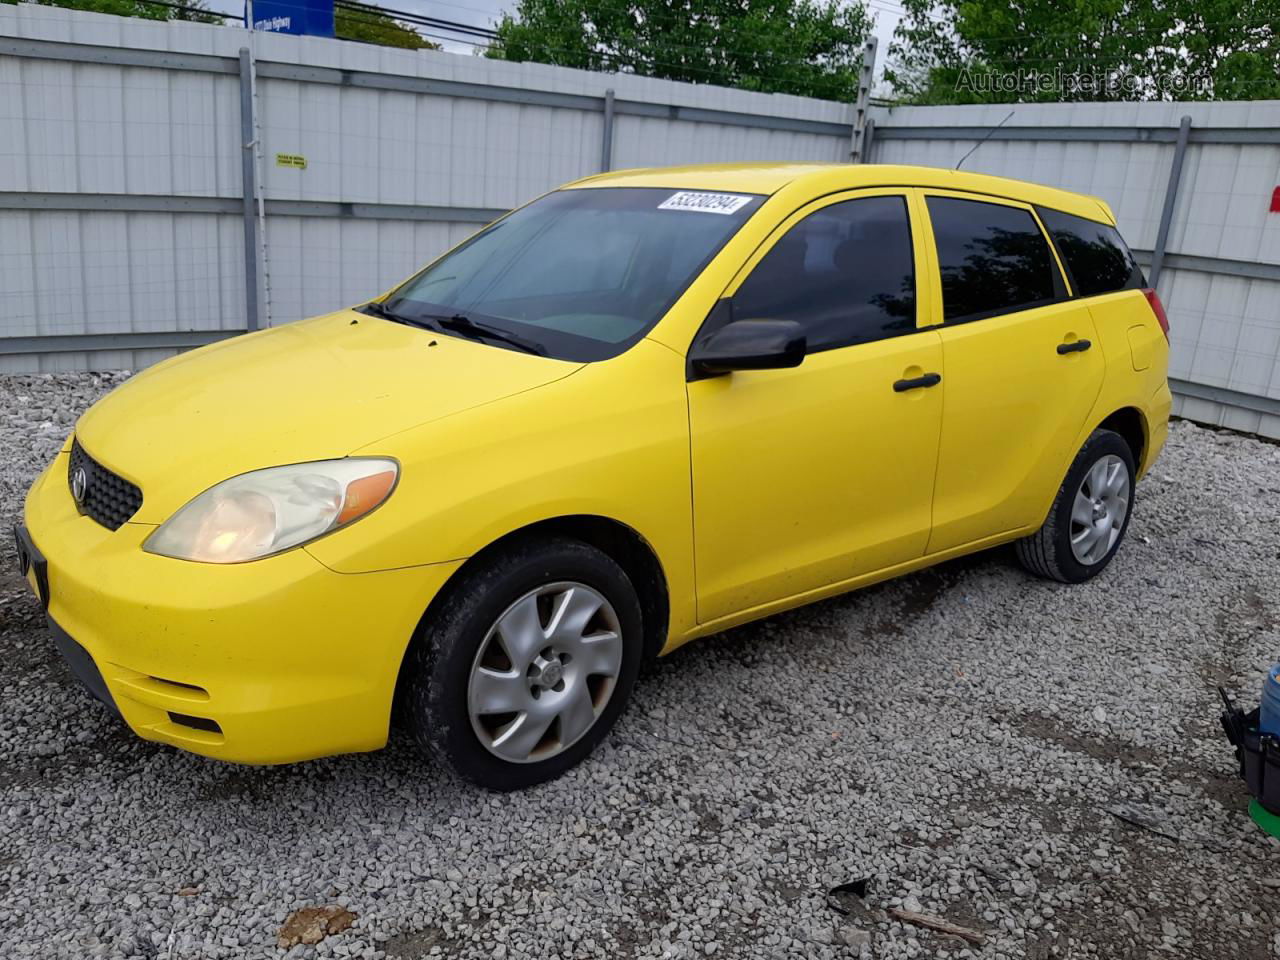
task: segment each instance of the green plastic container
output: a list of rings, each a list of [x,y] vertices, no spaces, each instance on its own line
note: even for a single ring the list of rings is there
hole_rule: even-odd
[[[1280,838],[1280,817],[1265,810],[1257,800],[1252,799],[1249,808],[1250,816],[1265,832],[1274,837]]]

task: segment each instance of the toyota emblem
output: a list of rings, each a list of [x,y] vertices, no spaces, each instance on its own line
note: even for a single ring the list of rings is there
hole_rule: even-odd
[[[86,471],[82,468],[77,468],[72,476],[71,487],[71,491],[77,504],[83,504],[87,489],[88,479]]]

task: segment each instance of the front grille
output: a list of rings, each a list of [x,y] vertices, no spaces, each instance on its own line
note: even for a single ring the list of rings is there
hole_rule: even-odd
[[[143,499],[142,491],[135,485],[102,466],[87,453],[76,438],[73,443],[68,466],[68,484],[81,512],[111,530],[116,530],[127,521],[140,509]],[[83,471],[83,486],[81,496],[77,497],[77,475]]]

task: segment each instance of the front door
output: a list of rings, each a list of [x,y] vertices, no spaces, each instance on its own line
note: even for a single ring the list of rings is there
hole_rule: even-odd
[[[1088,307],[1070,295],[1064,276],[1036,215],[1028,205],[950,192],[927,191],[925,201],[939,265],[942,323],[938,328],[946,371],[946,395],[929,552],[934,553],[1039,523],[1075,452],[1072,447],[1101,390],[1105,363]]]
[[[726,291],[733,320],[782,319],[798,321],[806,330],[809,351],[801,366],[792,369],[739,372],[688,383],[699,622],[709,622],[922,556],[927,544],[944,387],[927,374],[941,374],[941,340],[937,332],[917,328],[918,278],[928,272],[923,254],[912,246],[912,214],[918,201],[901,191],[861,191],[825,198],[793,214],[757,252]]]

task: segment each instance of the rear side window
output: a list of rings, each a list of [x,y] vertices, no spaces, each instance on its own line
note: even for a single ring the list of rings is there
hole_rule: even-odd
[[[1066,295],[1043,233],[1030,212],[1022,208],[965,199],[931,196],[926,199],[937,247],[942,286],[944,321],[961,322],[1046,304]]]
[[[796,321],[805,328],[810,353],[915,332],[915,275],[909,219],[904,196],[887,196],[855,199],[829,205],[799,221],[765,255],[733,297],[733,315],[736,320],[768,319]]]
[[[1091,296],[1120,290],[1141,288],[1147,286],[1142,272],[1117,230],[1112,226],[1051,209],[1038,208],[1038,213],[1057,245],[1071,278],[1073,290],[1080,296]]]

